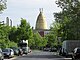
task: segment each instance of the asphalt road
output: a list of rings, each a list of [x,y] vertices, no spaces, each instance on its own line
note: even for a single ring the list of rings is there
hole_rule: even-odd
[[[65,58],[61,56],[60,56],[55,52],[50,52],[38,51],[32,51],[32,53],[30,53],[27,55],[19,56],[14,59],[8,59],[9,60],[71,60],[71,58]],[[7,60],[7,59],[6,59],[6,60]]]
[[[38,51],[32,51],[34,52],[30,53],[27,55],[20,56],[13,60],[71,60],[71,58],[65,58],[61,56],[57,55],[57,53],[56,52],[52,53],[54,52],[50,52]]]

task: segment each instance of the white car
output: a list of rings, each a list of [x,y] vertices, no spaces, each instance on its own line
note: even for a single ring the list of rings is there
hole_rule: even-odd
[[[0,60],[4,60],[4,56],[3,55],[1,47],[0,49]]]
[[[5,49],[2,50],[2,51],[4,55],[4,57],[8,57],[9,58],[14,56],[14,52],[13,49],[7,48]]]

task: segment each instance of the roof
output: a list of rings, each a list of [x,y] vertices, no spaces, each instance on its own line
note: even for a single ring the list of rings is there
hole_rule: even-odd
[[[46,19],[43,13],[43,9],[41,10],[40,8],[40,12],[37,18],[36,25],[35,29],[47,29],[47,24]]]

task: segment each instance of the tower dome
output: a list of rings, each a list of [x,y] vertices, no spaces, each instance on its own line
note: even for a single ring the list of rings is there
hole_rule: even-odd
[[[42,29],[47,29],[47,24],[45,16],[43,14],[43,9],[40,9],[40,12],[37,18],[36,25],[35,29],[39,30],[41,29],[44,30]]]

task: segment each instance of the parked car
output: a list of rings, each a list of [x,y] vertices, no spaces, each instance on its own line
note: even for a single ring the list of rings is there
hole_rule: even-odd
[[[59,48],[58,53],[59,51],[59,55],[62,55],[62,48],[63,47]]]
[[[23,54],[28,54],[29,50],[28,52],[28,47],[24,47],[23,49],[22,47]]]
[[[20,47],[18,50],[19,50],[19,55],[21,55],[22,57],[23,53],[23,51]]]
[[[47,48],[47,47],[42,50],[46,51],[50,51],[51,48]]]
[[[0,60],[4,60],[4,56],[2,52],[2,49],[0,49]]]
[[[57,48],[54,47],[50,49],[50,52],[57,52]]]
[[[9,48],[13,49],[14,53],[14,55],[19,55],[19,49],[16,47],[11,47]]]
[[[60,50],[61,54],[62,55],[66,57],[71,57],[73,53],[72,51],[77,47],[80,47],[80,40],[65,40],[64,42],[63,40],[61,51]]]
[[[2,50],[2,51],[4,55],[4,57],[8,57],[9,58],[14,56],[14,52],[13,49],[9,48],[6,48]]]
[[[75,48],[73,52],[72,59],[72,60],[79,59],[80,59],[80,48]]]
[[[28,53],[32,52],[30,48],[28,48]]]

